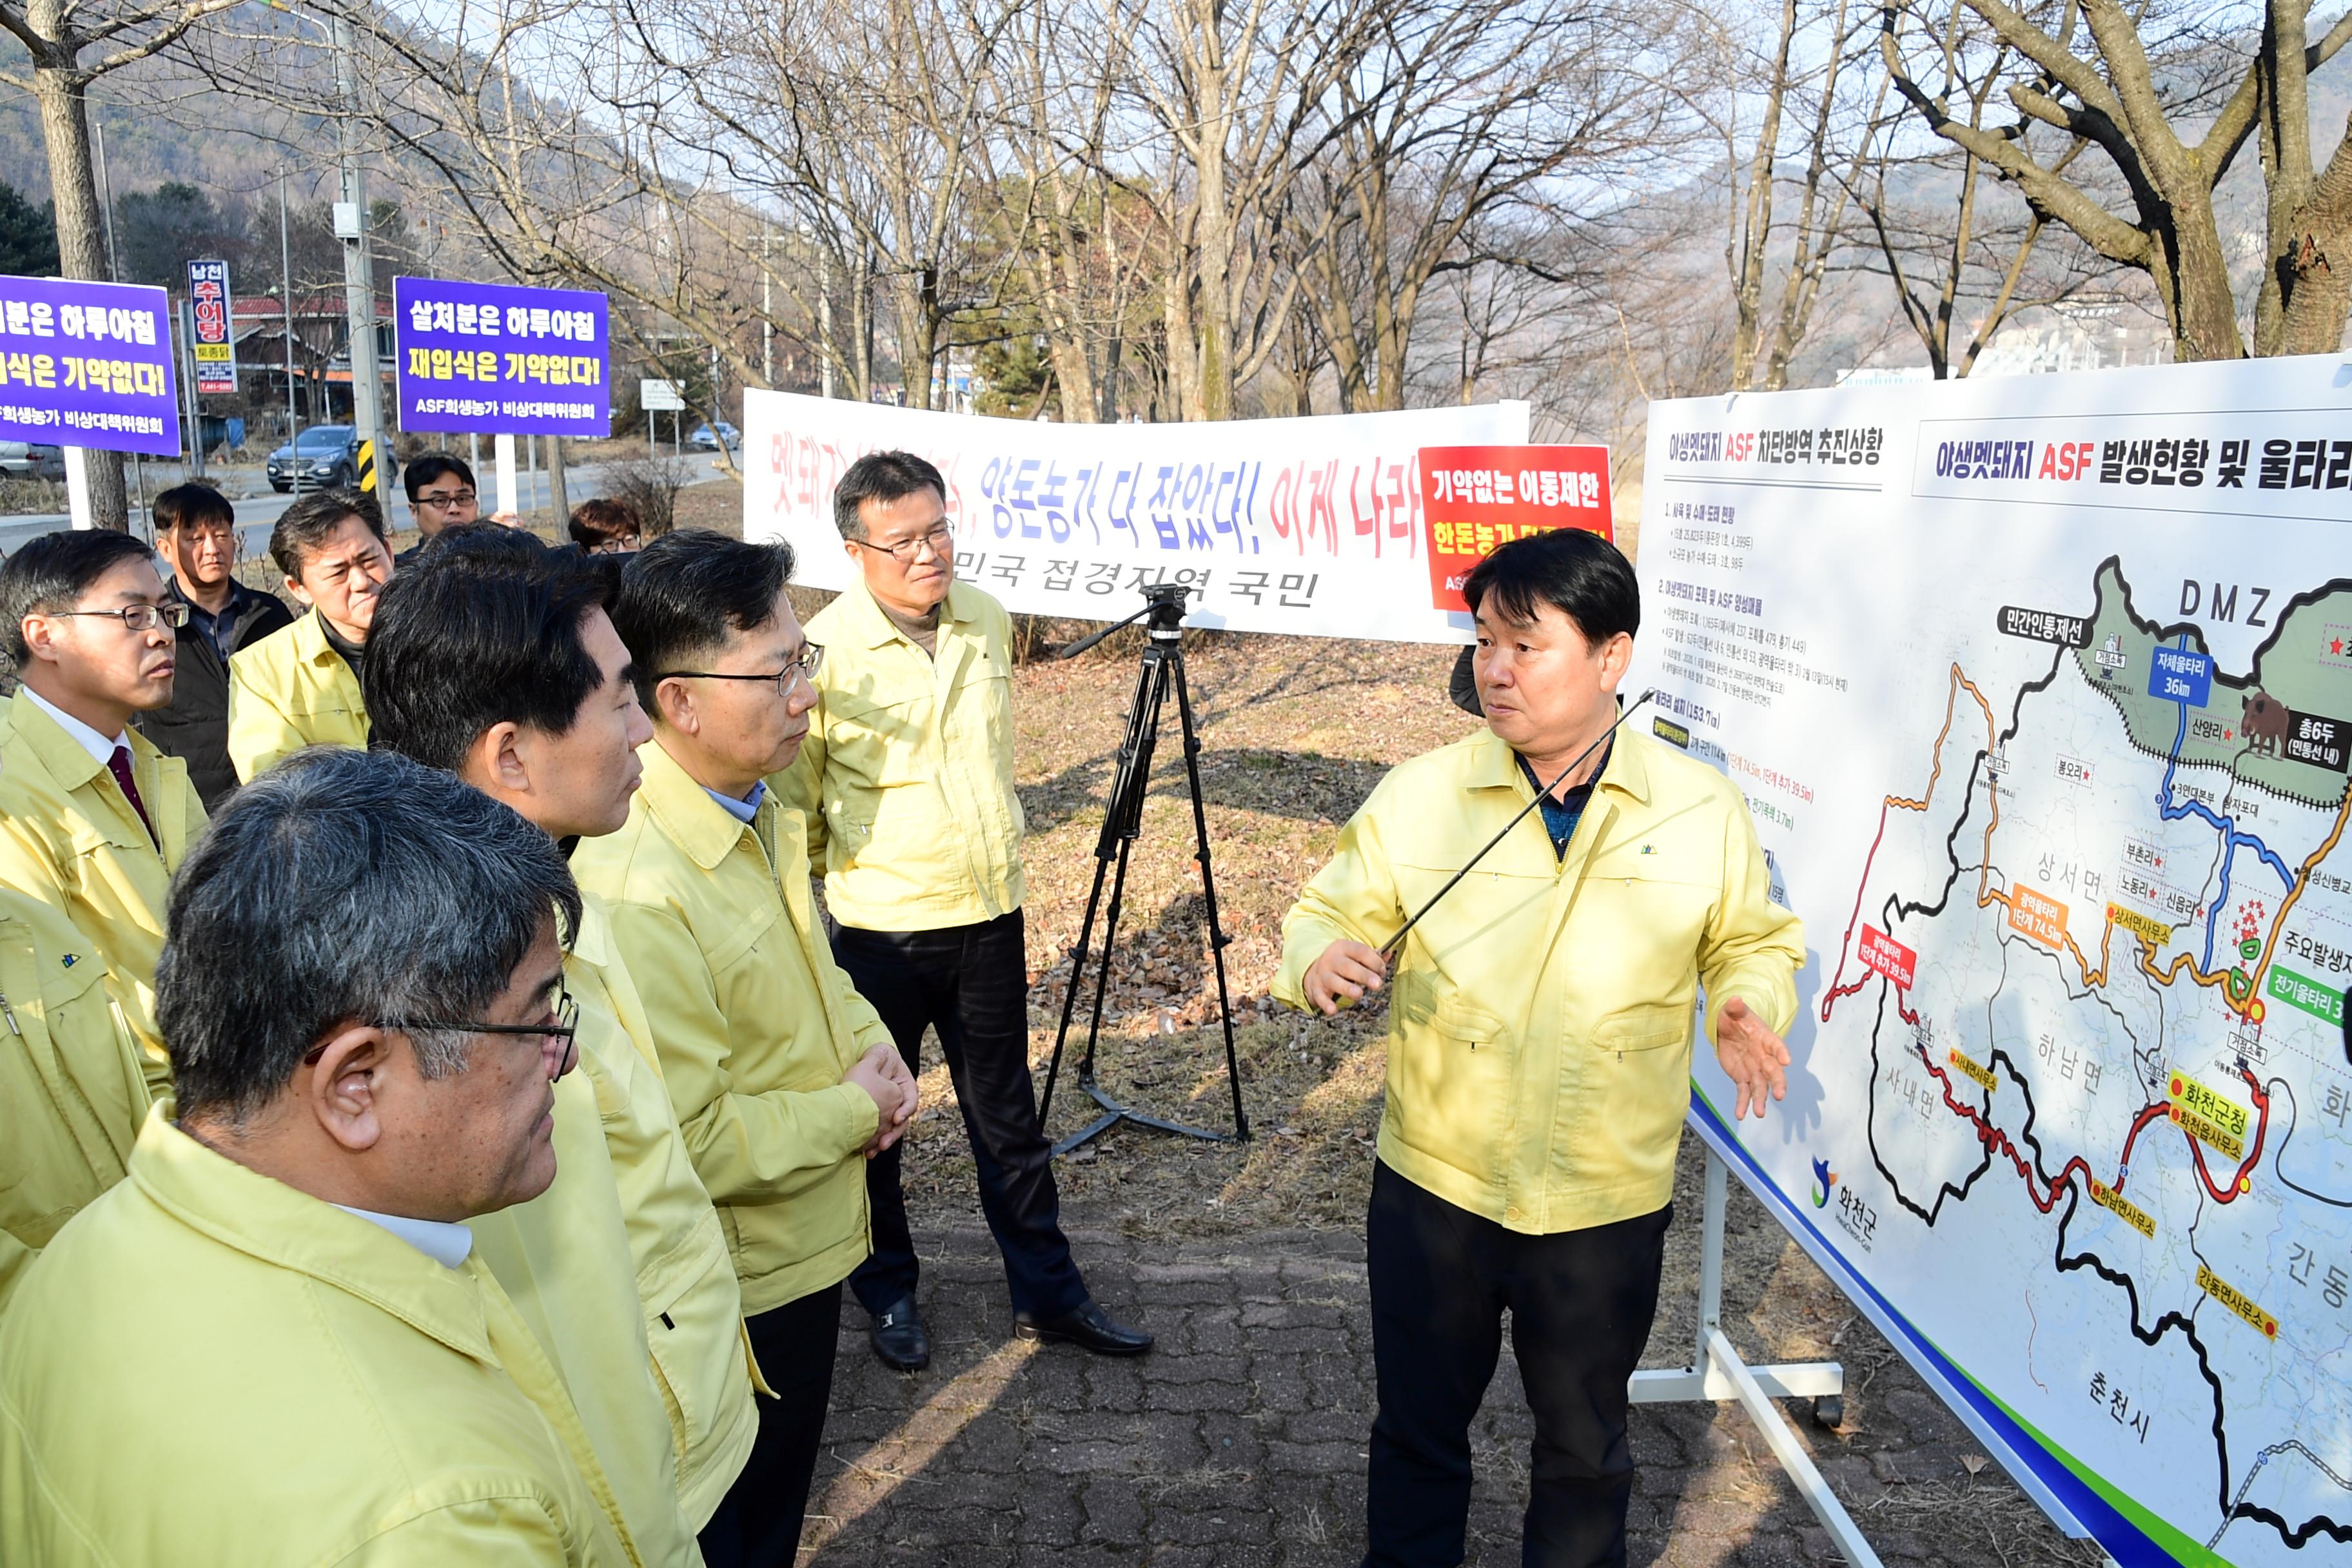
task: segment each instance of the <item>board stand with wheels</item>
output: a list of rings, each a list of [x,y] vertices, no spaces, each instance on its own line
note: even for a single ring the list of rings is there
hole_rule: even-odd
[[[1878,1558],[1827,1484],[1771,1400],[1789,1397],[1811,1397],[1815,1402],[1815,1419],[1833,1426],[1842,1415],[1843,1368],[1837,1363],[1787,1363],[1749,1368],[1732,1345],[1721,1327],[1721,1295],[1729,1171],[1711,1146],[1706,1152],[1698,1310],[1692,1363],[1685,1367],[1636,1371],[1631,1381],[1630,1396],[1635,1405],[1738,1399],[1756,1424],[1777,1459],[1849,1564],[1856,1568],[1882,1568]]]

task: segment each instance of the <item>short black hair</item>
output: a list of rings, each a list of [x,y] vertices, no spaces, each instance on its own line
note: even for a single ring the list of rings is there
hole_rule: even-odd
[[[748,543],[708,530],[689,529],[659,536],[630,560],[622,575],[622,591],[612,611],[615,627],[633,657],[639,696],[649,714],[657,713],[655,692],[659,678],[723,647],[731,633],[750,632],[769,624],[795,561],[787,543]]]
[[[537,562],[547,553],[547,545],[534,534],[525,530],[488,521],[452,525],[421,544],[416,559],[422,560],[426,553],[458,552],[477,561],[499,560],[526,565]]]
[[[861,503],[869,499],[890,502],[929,488],[945,500],[947,488],[940,470],[924,458],[902,449],[869,453],[852,463],[836,485],[834,504],[836,527],[844,540],[864,539],[866,531],[861,515]]]
[[[100,529],[68,529],[40,535],[23,545],[0,566],[0,646],[21,668],[30,657],[21,624],[27,616],[69,610],[96,580],[125,560],[152,560],[149,547],[132,535]]]
[[[210,1113],[237,1124],[268,1105],[292,1079],[304,1055],[333,1028],[356,1021],[473,1017],[500,994],[554,915],[576,930],[581,897],[557,841],[504,805],[460,780],[401,756],[321,746],[299,752],[235,794],[171,881],[156,985],[156,1017],[168,1050],[180,1114]],[[434,1078],[466,1069],[476,1045],[464,1032],[408,1030],[420,1072]]]
[[[509,721],[556,736],[570,731],[583,705],[600,686],[603,673],[583,643],[583,622],[604,604],[604,587],[592,574],[541,550],[530,558],[436,542],[384,587],[362,669],[362,692],[372,726],[371,749],[395,752],[446,772],[460,772],[467,752],[490,726]]]
[[[1549,605],[1569,617],[1590,644],[1601,645],[1620,633],[1633,637],[1640,625],[1640,593],[1633,565],[1612,543],[1589,530],[1562,528],[1526,536],[1498,547],[1469,572],[1461,591],[1475,615],[1490,594],[1501,619],[1520,626],[1537,620],[1541,606]]]
[[[617,498],[593,498],[574,508],[567,522],[571,540],[584,550],[593,550],[612,541],[631,538],[642,539],[645,530],[635,508]]]
[[[413,504],[425,486],[445,476],[454,474],[467,486],[479,489],[474,474],[467,463],[450,453],[436,451],[419,455],[408,463],[403,472],[402,480],[407,497]]]
[[[381,510],[372,496],[352,489],[329,489],[299,499],[280,516],[272,531],[269,548],[272,558],[286,577],[298,580],[305,557],[330,538],[346,517],[358,516],[381,542],[387,535]]]
[[[234,525],[235,514],[231,502],[216,489],[200,482],[188,482],[164,489],[153,498],[150,511],[158,533],[214,520]]]

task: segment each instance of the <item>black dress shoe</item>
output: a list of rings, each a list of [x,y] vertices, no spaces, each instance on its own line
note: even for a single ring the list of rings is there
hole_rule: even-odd
[[[888,1310],[872,1316],[869,1331],[870,1342],[878,1358],[892,1370],[903,1373],[919,1372],[929,1365],[932,1348],[912,1294],[902,1298]]]
[[[1092,1352],[1108,1356],[1140,1356],[1153,1348],[1153,1336],[1147,1331],[1123,1325],[1111,1319],[1091,1300],[1071,1311],[1044,1320],[1024,1312],[1015,1313],[1014,1332],[1022,1340],[1073,1342]]]

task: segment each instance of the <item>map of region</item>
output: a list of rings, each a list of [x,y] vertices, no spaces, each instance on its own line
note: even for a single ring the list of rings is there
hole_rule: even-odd
[[[2340,1561],[2352,1538],[2352,1050],[2344,1013],[2352,974],[2352,576],[2315,582],[2263,605],[2164,599],[2168,622],[2135,596],[2128,559],[2117,557],[2065,596],[2087,616],[1981,607],[2003,649],[2029,648],[2038,675],[2002,689],[1957,662],[1898,738],[1916,773],[1889,780],[1875,818],[1844,825],[1862,867],[1842,929],[1819,929],[1821,1058],[1868,1067],[1867,1121],[1813,1165],[1813,1202],[1859,1251],[1899,1252],[1951,1283],[1920,1329],[2004,1396],[2003,1409],[2180,1560],[2258,1564]],[[2242,668],[2214,655],[2201,616],[2269,629]]]

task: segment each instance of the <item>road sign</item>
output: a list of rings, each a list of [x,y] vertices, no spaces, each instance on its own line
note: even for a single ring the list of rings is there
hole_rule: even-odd
[[[646,413],[684,410],[687,405],[676,384],[665,379],[640,379],[640,406]]]
[[[228,264],[224,260],[190,260],[187,267],[194,317],[193,352],[195,390],[200,394],[234,394],[237,389],[237,371],[232,331],[232,296]]]
[[[357,469],[355,487],[363,493],[373,492],[376,487],[376,444],[373,439],[362,441],[357,455]]]

